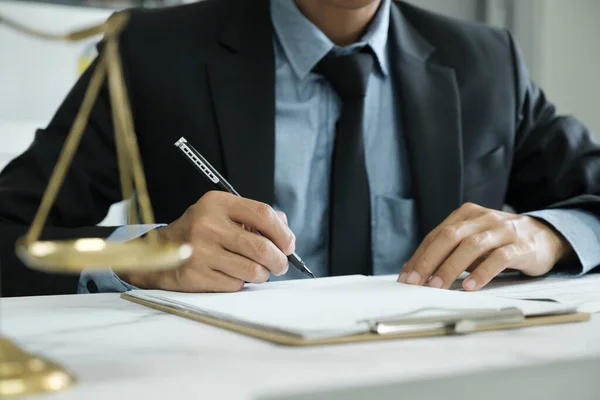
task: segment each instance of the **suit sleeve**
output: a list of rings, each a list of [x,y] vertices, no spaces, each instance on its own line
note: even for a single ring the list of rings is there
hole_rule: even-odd
[[[78,276],[52,275],[34,271],[24,266],[15,255],[14,249],[16,240],[25,234],[36,212],[52,172],[78,110],[93,71],[97,67],[93,63],[71,90],[46,129],[38,130],[33,142],[25,152],[10,163],[0,174],[0,259],[2,296],[74,293],[77,289]],[[106,215],[110,206],[121,199],[108,93],[105,85],[102,89],[93,109],[83,136],[62,187],[48,217],[42,239],[65,239],[83,237],[107,237],[115,228],[95,227]]]
[[[598,219],[600,218],[600,147],[586,127],[572,116],[559,115],[554,105],[547,100],[543,91],[532,82],[518,48],[510,34],[508,33],[513,58],[517,111],[516,132],[513,162],[506,202],[518,212],[523,213],[547,209],[579,210]],[[596,255],[600,255],[600,244],[590,239],[589,243],[594,243],[596,247]],[[589,270],[593,266],[587,265],[583,270]]]
[[[586,127],[580,122],[571,116],[558,115],[554,105],[546,99],[545,95],[530,79],[526,67],[514,40],[510,37],[514,63],[517,106],[517,126],[514,155],[507,200],[518,212],[526,212],[546,208],[579,208],[600,216],[600,147]]]

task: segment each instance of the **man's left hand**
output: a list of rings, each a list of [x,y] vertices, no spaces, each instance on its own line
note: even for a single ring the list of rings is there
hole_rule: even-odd
[[[564,237],[547,225],[534,218],[485,208],[471,203],[467,203],[454,212],[425,238],[409,261],[404,266],[398,279],[399,282],[417,285],[427,284],[431,287],[448,289],[464,270],[472,272],[463,283],[463,289],[470,291],[478,290],[483,287],[494,277],[506,269],[517,270],[529,276],[540,276],[550,271],[558,262],[571,254],[573,250]]]

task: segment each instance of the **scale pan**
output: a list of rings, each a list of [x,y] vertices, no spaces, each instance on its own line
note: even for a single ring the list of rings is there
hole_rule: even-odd
[[[137,239],[126,242],[113,242],[98,238],[83,238],[69,241],[38,241],[27,244],[22,238],[17,244],[16,252],[20,259],[27,265],[32,268],[48,272],[69,273],[77,273],[86,268],[110,268],[116,272],[167,270],[177,268],[192,255],[191,245],[171,242],[152,242],[142,239]]]

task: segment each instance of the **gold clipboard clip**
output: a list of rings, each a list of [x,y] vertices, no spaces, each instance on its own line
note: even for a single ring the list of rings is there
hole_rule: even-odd
[[[524,314],[517,308],[511,307],[502,309],[485,309],[468,311],[452,309],[425,308],[406,314],[366,321],[369,325],[371,332],[383,335],[414,332],[421,332],[439,329],[446,329],[455,334],[464,334],[477,331],[478,327],[500,324],[522,322],[525,318]],[[438,315],[417,317],[412,315],[423,313],[425,314],[437,311]],[[439,315],[442,311],[443,315]]]

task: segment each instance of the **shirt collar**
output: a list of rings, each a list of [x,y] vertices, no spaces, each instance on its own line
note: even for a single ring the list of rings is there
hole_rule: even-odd
[[[344,48],[335,45],[329,38],[301,13],[293,0],[272,0],[270,4],[272,21],[277,38],[292,68],[299,79],[304,80],[322,58],[332,50],[339,54],[350,53],[355,49],[368,45],[374,54],[381,71],[384,75],[388,75],[388,64],[386,48],[390,15],[390,0],[382,0],[378,11],[370,25],[360,41]]]

